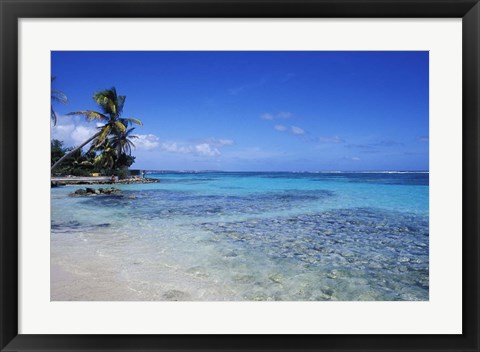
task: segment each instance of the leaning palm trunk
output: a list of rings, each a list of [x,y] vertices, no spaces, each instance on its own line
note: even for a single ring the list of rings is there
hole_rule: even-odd
[[[67,153],[58,160],[51,168],[51,172],[52,172],[67,158],[86,145],[92,141],[100,135],[100,133],[97,133],[80,145],[76,147],[69,152]]]

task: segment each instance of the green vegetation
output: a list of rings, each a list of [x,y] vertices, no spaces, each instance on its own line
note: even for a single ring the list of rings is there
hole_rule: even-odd
[[[130,154],[134,145],[132,141],[136,136],[132,135],[134,128],[127,128],[132,124],[143,125],[140,120],[133,118],[122,118],[122,114],[126,97],[117,95],[115,87],[94,93],[93,98],[100,108],[101,112],[86,110],[68,113],[68,115],[78,115],[83,116],[89,121],[98,121],[102,123],[97,132],[80,145],[73,148],[64,148],[62,141],[52,140],[52,162],[51,171],[62,174],[71,174],[99,172],[106,174],[114,173],[120,176],[125,176],[127,170],[134,162],[135,158]],[[89,150],[84,154],[82,148],[91,142]]]
[[[106,175],[116,174],[120,176],[124,176],[126,172],[126,169],[134,163],[135,157],[131,155],[122,154],[116,165],[112,164],[110,165],[101,163],[95,160],[102,154],[97,155],[92,149],[84,153],[80,148],[74,153],[64,159],[62,163],[56,168],[55,174],[62,175],[88,176],[92,173],[98,173]],[[64,147],[64,142],[56,139],[51,140],[51,161],[52,165],[72,150],[74,148],[68,147]],[[119,168],[115,168],[117,164]]]

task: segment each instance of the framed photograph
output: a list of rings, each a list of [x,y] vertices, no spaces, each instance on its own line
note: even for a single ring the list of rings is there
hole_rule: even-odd
[[[146,1],[43,1],[16,2],[1,0],[1,205],[1,278],[0,351],[93,350],[171,351],[212,350],[290,350],[479,351],[478,276],[479,25],[480,5],[475,0],[387,1]]]

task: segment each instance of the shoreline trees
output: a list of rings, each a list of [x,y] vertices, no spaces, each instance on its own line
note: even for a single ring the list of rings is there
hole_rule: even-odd
[[[135,158],[131,155],[131,151],[134,146],[132,139],[138,138],[131,134],[134,128],[127,128],[133,124],[142,125],[141,121],[135,118],[126,118],[122,117],[123,108],[126,100],[126,96],[118,95],[115,87],[94,93],[93,99],[100,108],[101,111],[85,110],[67,113],[68,115],[81,116],[85,117],[89,121],[96,121],[102,123],[98,128],[98,132],[89,138],[84,142],[68,151],[51,166],[51,172],[57,169],[66,160],[76,153],[80,152],[83,147],[91,143],[88,153],[95,152],[95,157],[94,161],[95,165],[105,167],[125,173],[127,168],[133,163]]]

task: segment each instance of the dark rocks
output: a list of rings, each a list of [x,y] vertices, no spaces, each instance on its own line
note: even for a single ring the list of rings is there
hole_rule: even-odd
[[[112,225],[109,223],[91,224],[81,223],[77,221],[67,221],[69,222],[58,223],[52,222],[51,229],[53,233],[60,233],[93,232],[99,229],[103,228],[107,228]]]
[[[109,188],[99,188],[100,193],[105,194],[115,194],[120,193],[122,192],[118,189],[113,187]]]
[[[283,275],[279,273],[270,274],[268,278],[273,282],[279,284],[283,283],[284,279]]]
[[[122,193],[119,189],[111,187],[112,188],[97,188],[99,189],[91,188],[88,187],[84,189],[78,189],[74,192],[69,195],[74,196],[87,196],[106,195],[119,195]]]
[[[161,298],[162,300],[173,301],[184,301],[191,300],[191,298],[189,294],[179,290],[174,289],[166,291]]]
[[[125,184],[138,184],[157,183],[161,181],[159,179],[147,178],[135,177],[131,177],[133,178],[122,179],[117,181],[116,183]]]

